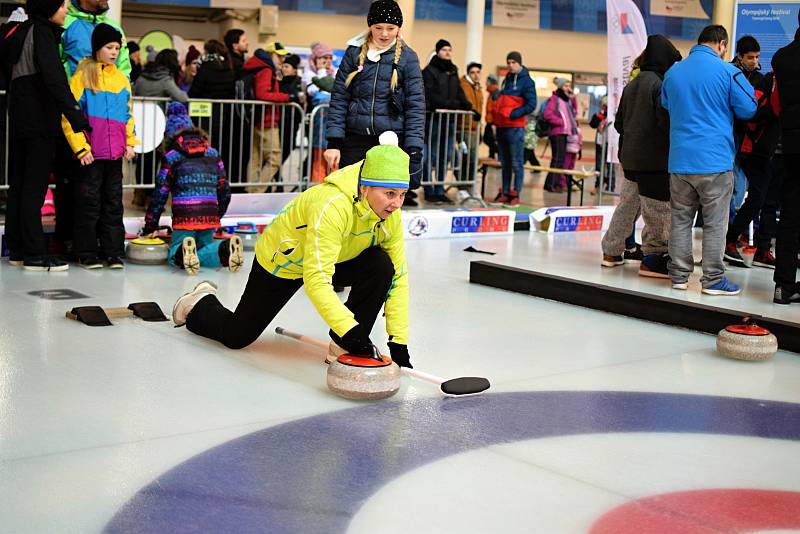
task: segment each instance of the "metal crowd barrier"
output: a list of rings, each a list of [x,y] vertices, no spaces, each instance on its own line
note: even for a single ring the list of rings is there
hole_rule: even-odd
[[[232,189],[249,192],[274,192],[303,190],[309,184],[304,170],[305,148],[303,141],[305,114],[301,106],[294,103],[275,103],[256,101],[195,99],[189,102],[189,113],[194,125],[208,133],[210,145],[218,150],[224,163]],[[139,128],[137,135],[142,142],[141,153],[126,167],[124,188],[153,188],[160,168],[161,158],[168,147],[164,146],[165,112],[169,99],[134,97],[134,110]]]
[[[477,189],[478,154],[480,145],[480,123],[471,111],[453,110],[438,110],[426,116],[426,142],[421,185],[427,189],[441,187],[446,191],[452,188],[467,192],[467,195],[459,195],[459,201],[463,204],[471,199],[485,205]]]
[[[326,132],[326,128],[330,106],[327,104],[322,104],[314,108],[308,116],[307,121],[308,134],[306,138],[307,142],[306,175],[311,184],[321,183],[330,171],[323,154],[327,147]]]

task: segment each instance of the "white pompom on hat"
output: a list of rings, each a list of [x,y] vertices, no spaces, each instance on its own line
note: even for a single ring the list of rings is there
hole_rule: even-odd
[[[379,137],[379,145],[386,145],[399,146],[399,139],[396,133],[392,131],[384,131]]]

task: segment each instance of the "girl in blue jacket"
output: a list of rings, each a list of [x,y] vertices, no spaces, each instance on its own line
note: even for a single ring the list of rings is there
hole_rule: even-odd
[[[425,102],[423,81],[417,54],[398,36],[403,20],[402,12],[394,0],[378,0],[372,3],[367,19],[369,30],[350,42],[337,74],[331,101],[326,135],[329,146],[323,155],[331,168],[342,167],[364,160],[367,150],[378,145],[378,136],[386,131],[395,131],[400,139],[400,145],[410,156],[411,189],[419,187],[425,123]]]

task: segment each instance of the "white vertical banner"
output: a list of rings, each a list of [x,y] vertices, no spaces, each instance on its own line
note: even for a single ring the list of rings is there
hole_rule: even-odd
[[[644,20],[641,13],[632,0],[606,0],[607,10],[608,54],[608,110],[607,123],[611,123],[614,119],[623,91],[628,82],[632,69],[633,62],[645,48],[647,43],[647,33]],[[608,131],[608,162],[618,163],[618,152],[619,136],[613,125]]]

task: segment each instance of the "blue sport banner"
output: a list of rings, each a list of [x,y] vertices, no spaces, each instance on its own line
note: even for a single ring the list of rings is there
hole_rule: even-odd
[[[800,2],[770,2],[768,3],[739,3],[736,8],[735,27],[735,34],[730,46],[735,48],[735,42],[742,36],[751,35],[758,40],[761,50],[760,60],[762,73],[771,72],[771,60],[777,50],[789,44],[793,39],[798,26],[798,11],[800,11]]]

